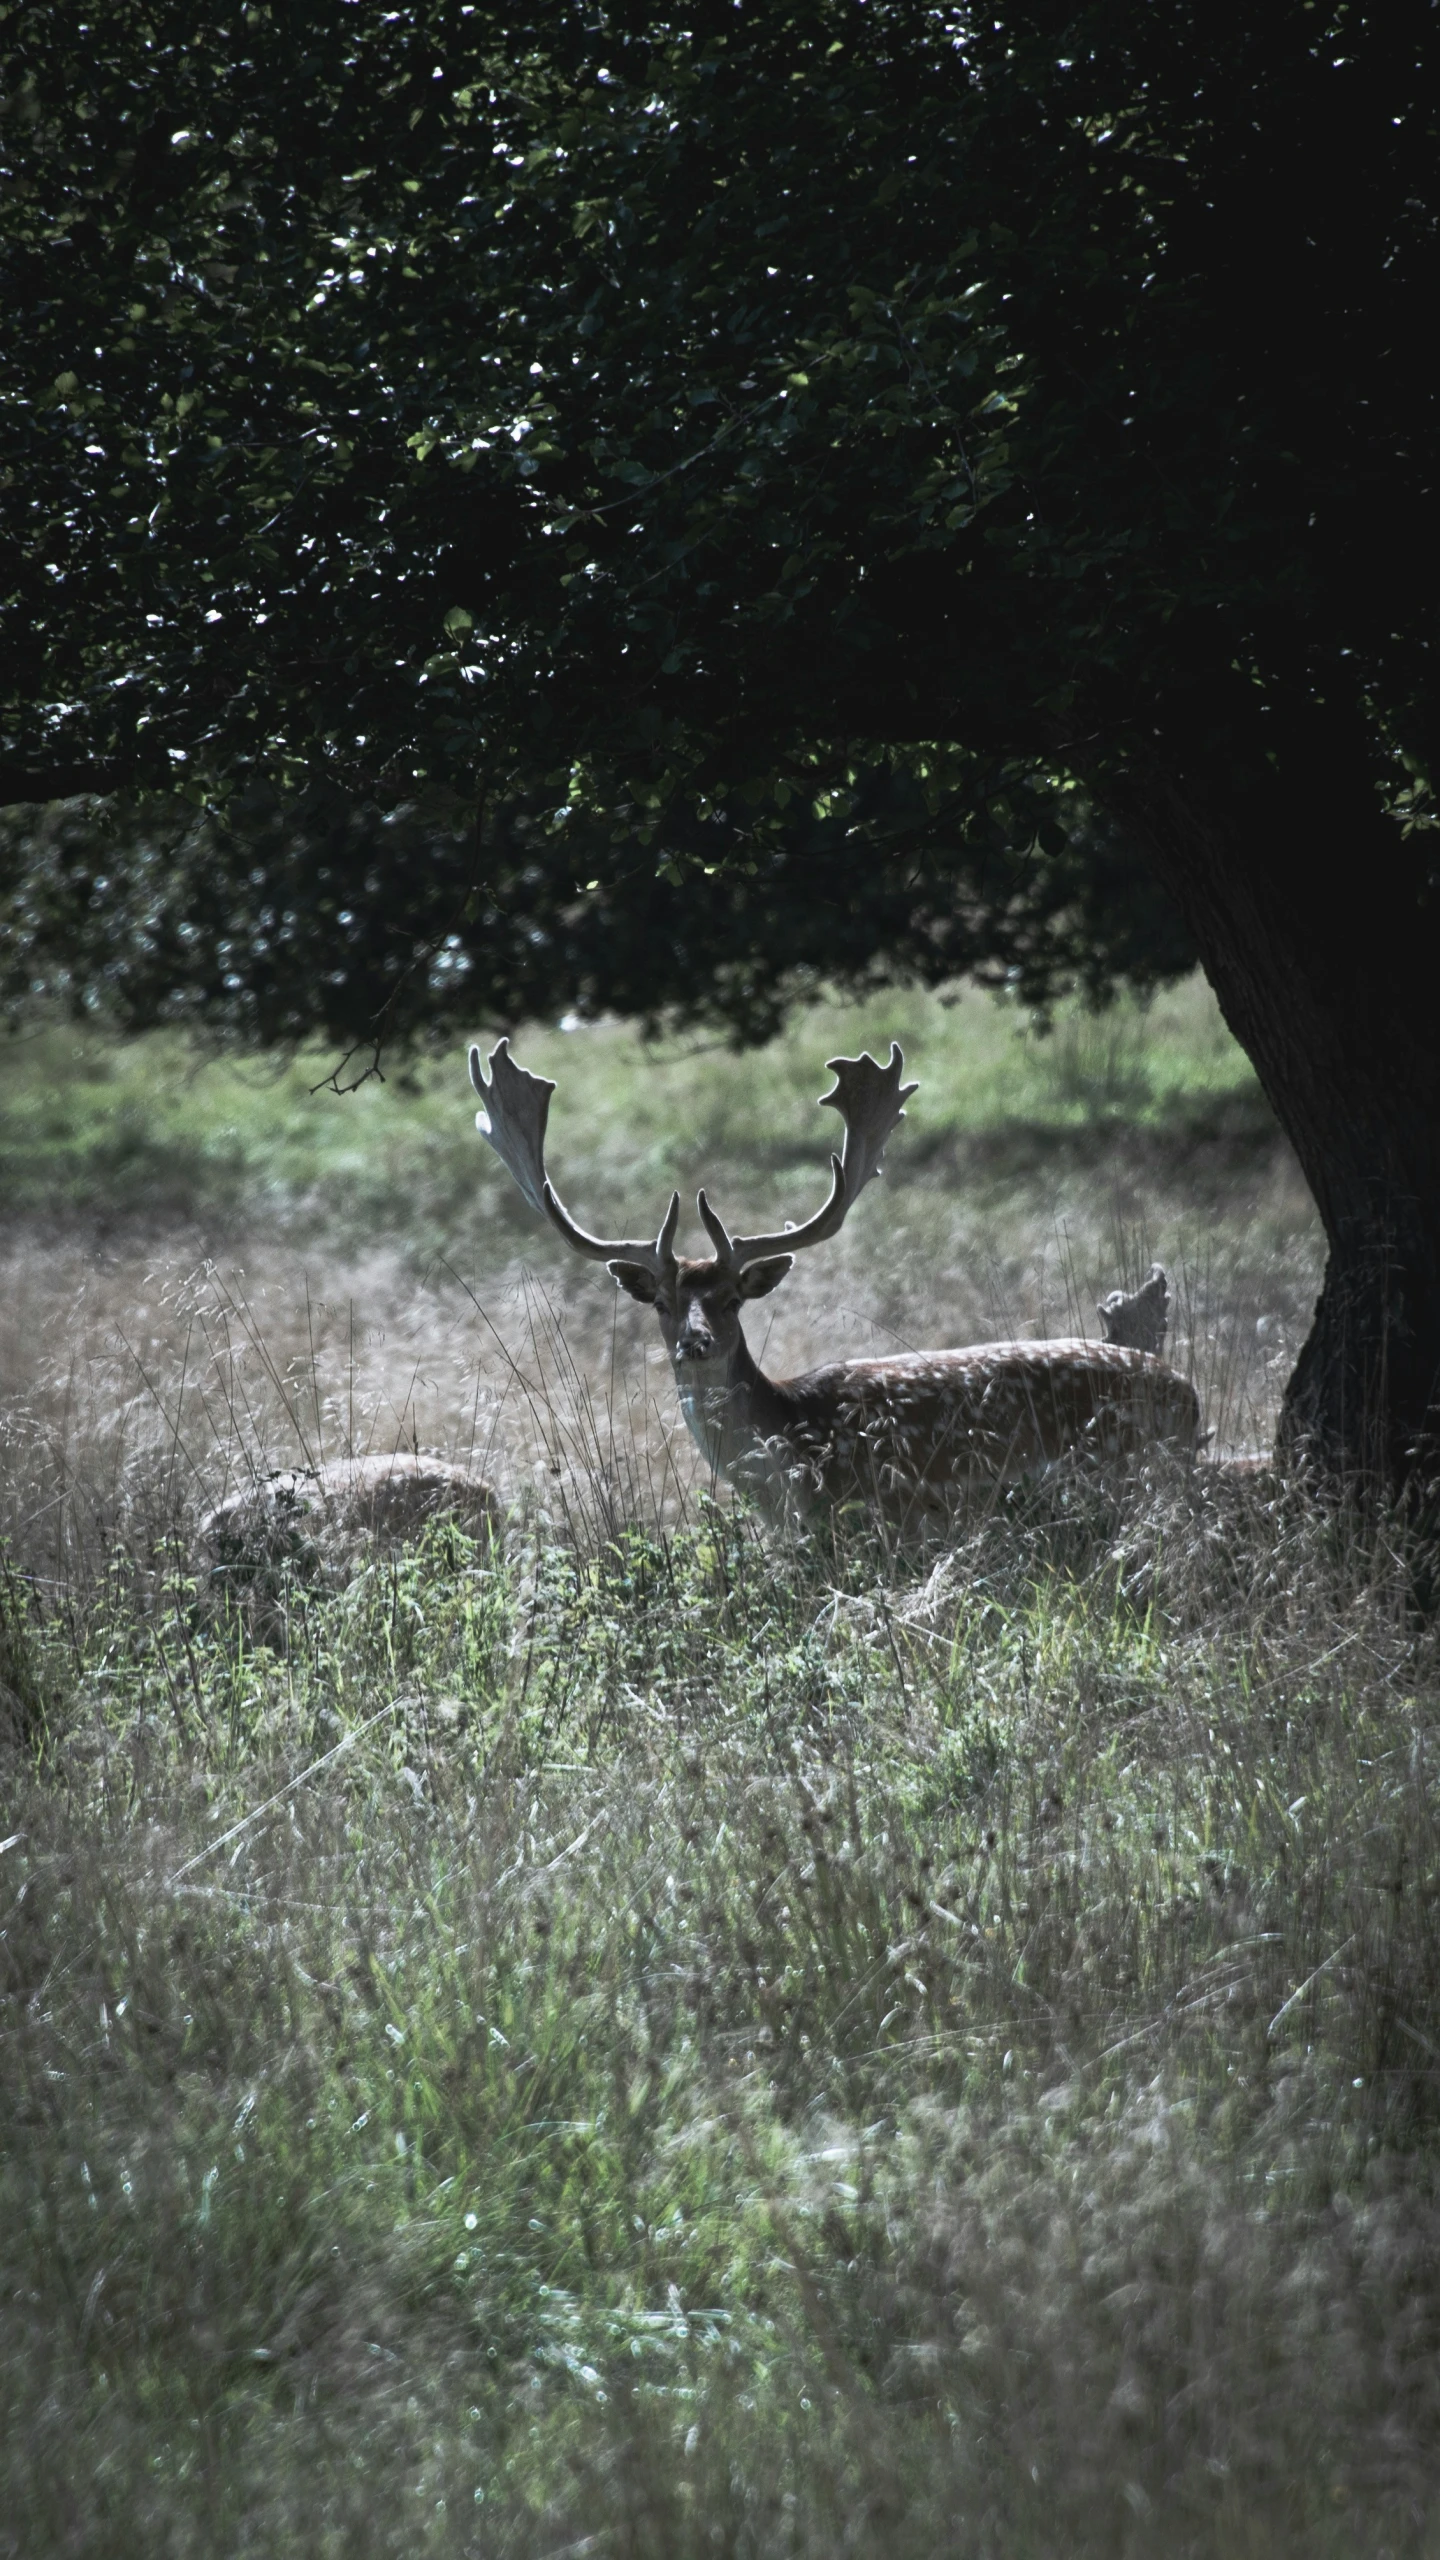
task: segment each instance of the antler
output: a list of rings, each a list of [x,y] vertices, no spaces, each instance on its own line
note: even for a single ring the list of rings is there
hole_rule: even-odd
[[[790,1226],[774,1234],[731,1237],[701,1190],[697,1206],[721,1262],[736,1270],[782,1252],[794,1253],[835,1235],[866,1182],[879,1174],[884,1147],[903,1113],[904,1102],[919,1088],[916,1082],[902,1085],[903,1053],[893,1041],[889,1062],[883,1069],[869,1054],[828,1060],[826,1069],[837,1077],[834,1091],[819,1098],[823,1105],[838,1110],[845,1122],[844,1154],[832,1156],[832,1188],[825,1206],[801,1227]]]
[[[571,1247],[586,1256],[611,1263],[619,1261],[640,1265],[658,1275],[675,1267],[673,1244],[681,1204],[675,1191],[656,1240],[600,1239],[581,1229],[564,1208],[545,1173],[544,1148],[549,1102],[556,1085],[519,1067],[510,1056],[508,1039],[502,1037],[489,1055],[490,1084],[485,1083],[478,1046],[469,1048],[470,1078],[486,1109],[475,1116],[477,1129],[502,1159],[529,1205],[546,1215]]]

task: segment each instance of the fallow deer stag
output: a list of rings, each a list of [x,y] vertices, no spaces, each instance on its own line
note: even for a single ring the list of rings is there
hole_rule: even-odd
[[[532,1207],[547,1217],[573,1251],[606,1264],[622,1290],[656,1309],[687,1424],[711,1468],[776,1513],[809,1511],[857,1496],[900,1522],[950,1504],[970,1486],[1003,1484],[1040,1472],[1071,1452],[1122,1460],[1162,1442],[1188,1460],[1199,1443],[1199,1409],[1194,1389],[1152,1352],[1126,1340],[999,1341],[963,1348],[832,1362],[789,1380],[770,1380],[752,1358],[741,1327],[741,1306],[775,1290],[799,1253],[836,1235],[864,1186],[880,1172],[883,1150],[916,1084],[902,1084],[903,1056],[896,1043],[884,1068],[868,1055],[829,1060],[836,1087],[820,1099],[845,1122],[843,1153],[833,1157],[830,1198],[807,1222],[772,1233],[731,1235],[701,1189],[696,1206],[715,1251],[705,1260],[676,1256],[679,1192],[674,1193],[655,1240],[596,1237],[582,1229],[563,1206],[545,1172],[544,1147],[552,1083],[517,1066],[503,1037],[490,1054],[487,1085],[477,1047],[469,1052],[471,1079],[485,1106],[476,1123]],[[1158,1266],[1144,1290],[1128,1301],[1115,1292],[1100,1311],[1107,1330],[1163,1341],[1166,1284]]]

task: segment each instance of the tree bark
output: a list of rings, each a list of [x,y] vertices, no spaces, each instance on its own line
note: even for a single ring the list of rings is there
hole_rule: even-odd
[[[1380,806],[1372,764],[1354,723],[1308,696],[1265,724],[1263,754],[1255,754],[1254,713],[1204,724],[1205,756],[1181,752],[1127,778],[1118,795],[1188,924],[1227,1023],[1247,1052],[1310,1185],[1328,1239],[1328,1266],[1312,1329],[1284,1396],[1280,1447],[1334,1473],[1396,1489],[1415,1478],[1440,1479],[1440,914],[1428,891],[1424,836],[1405,840]]]

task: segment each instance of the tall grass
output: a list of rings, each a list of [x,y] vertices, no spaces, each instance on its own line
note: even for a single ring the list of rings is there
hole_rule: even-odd
[[[1379,1534],[1208,1478],[1104,1487],[1080,1477],[988,1508],[928,1570],[852,1525],[788,1548],[701,1494],[667,1527],[597,1475],[561,1518],[515,1521],[504,1560],[441,1527],[335,1593],[297,1588],[267,1644],[193,1579],[182,1478],[62,1576],[5,1583],[0,1958],[3,2551],[693,2553],[1393,2552],[1433,2548],[1440,2293],[1435,2137],[1440,2081],[1440,1851],[1431,1767],[1440,1701],[1434,1635],[1408,1614],[1403,1559]]]
[[[683,1440],[649,1332],[521,1222],[447,1093],[422,1079],[344,1176],[306,1122],[281,1183],[259,1103],[228,1194],[107,1193],[83,1111],[69,1174],[8,1256],[0,1307],[0,2553],[674,2555],[1030,2560],[1030,2554],[1412,2554],[1437,2549],[1440,1666],[1400,1535],[1212,1468],[1109,1485],[1080,1473],[980,1505],[923,1555],[851,1519],[788,1543],[711,1489]],[[896,1024],[930,1082],[887,1167],[888,1197],[781,1295],[771,1365],[883,1341],[1084,1328],[1098,1290],[1163,1255],[1177,1287],[1177,1340],[1222,1446],[1261,1446],[1316,1273],[1310,1215],[1192,990],[1171,1025],[1072,1020],[1041,1050],[973,1001]],[[525,1045],[538,1066],[588,1056],[556,1101],[557,1160],[580,1208],[642,1203],[719,1160],[748,1216],[791,1213],[815,1188],[814,1060],[881,1035],[880,1021],[815,1024],[767,1062],[635,1057],[609,1030]],[[263,1613],[232,1604],[196,1570],[196,1517],[272,1465],[401,1444],[472,1458],[510,1505],[503,1555],[438,1524],[406,1552],[371,1552],[344,1586],[294,1577]]]

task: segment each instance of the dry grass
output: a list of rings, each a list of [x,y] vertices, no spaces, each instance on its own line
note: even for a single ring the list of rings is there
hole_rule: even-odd
[[[787,1547],[696,1480],[653,1346],[593,1275],[518,1264],[514,1228],[456,1238],[429,1269],[377,1233],[366,1255],[263,1221],[252,1243],[86,1236],[73,1225],[14,1250],[2,1303],[8,1559],[0,1606],[0,2552],[448,2554],[1030,2559],[1031,2554],[1422,2554],[1438,2547],[1440,1666],[1398,1536],[1220,1476],[1055,1480],[962,1520],[940,1557],[895,1554],[857,1528]],[[1282,1155],[1253,1152],[1210,1194],[1137,1123],[1105,1137],[1106,1195],[1071,1157],[985,1176],[981,1136],[916,1156],[799,1283],[771,1348],[788,1364],[836,1344],[1066,1325],[1158,1251],[1181,1273],[1182,1348],[1224,1437],[1259,1439],[1314,1280],[1313,1238]],[[501,1565],[444,1527],[336,1591],[293,1590],[267,1643],[193,1582],[188,1535],[196,1509],[270,1463],[415,1441],[491,1468],[514,1509]],[[801,1170],[761,1162],[748,1197],[793,1207]]]
[[[450,1062],[412,1083],[339,1101],[250,1068],[182,1066],[163,1042],[149,1055],[154,1119],[145,1125],[133,1067],[83,1042],[57,1064],[53,1034],[10,1055],[12,1187],[31,1209],[0,1262],[0,1428],[7,1454],[4,1529],[16,1557],[62,1578],[135,1500],[217,1499],[256,1470],[321,1457],[416,1445],[491,1468],[502,1493],[561,1517],[609,1481],[626,1515],[673,1522],[700,1483],[652,1322],[536,1226],[470,1125],[472,1101]],[[1190,989],[1156,1017],[1069,1018],[1038,1048],[989,1002],[896,998],[887,1010],[925,1081],[886,1170],[839,1241],[803,1261],[752,1331],[777,1374],[848,1354],[1096,1328],[1096,1297],[1165,1259],[1176,1297],[1170,1356],[1198,1382],[1216,1455],[1263,1447],[1319,1282],[1316,1222],[1290,1156],[1265,1123],[1204,993]],[[759,1059],[647,1051],[618,1030],[527,1038],[525,1053],[562,1080],[554,1111],[556,1168],[582,1214],[658,1223],[668,1184],[710,1180],[724,1205],[758,1223],[804,1212],[823,1177],[826,1126],[813,1107],[821,1055],[884,1040],[877,1016],[810,1016]],[[159,1162],[223,1165],[221,1186],[179,1197],[155,1171]],[[47,1144],[57,1165],[53,1215],[38,1188]]]

